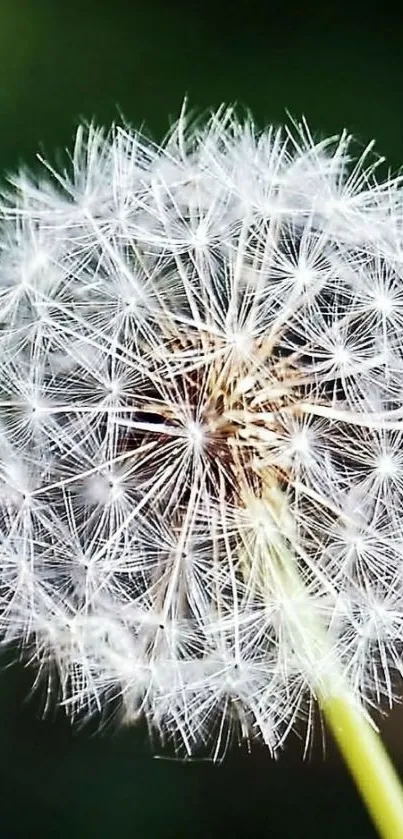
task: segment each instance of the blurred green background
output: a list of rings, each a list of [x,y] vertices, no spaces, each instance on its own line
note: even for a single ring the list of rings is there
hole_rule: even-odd
[[[79,118],[93,118],[104,124],[123,115],[136,126],[143,124],[158,139],[178,113],[185,93],[191,105],[199,109],[236,101],[252,110],[259,124],[284,120],[286,108],[297,118],[304,113],[314,131],[330,134],[347,126],[363,144],[375,136],[378,150],[387,156],[393,170],[403,163],[403,91],[402,24],[384,2],[376,17],[367,6],[323,4],[316,8],[303,3],[205,0],[201,2],[118,0],[0,0],[0,166],[8,172],[23,162],[31,164],[38,148],[48,154],[70,145]],[[262,750],[253,748],[252,755],[235,748],[221,767],[201,762],[184,765],[152,758],[144,731],[107,732],[98,738],[89,731],[72,731],[61,715],[42,721],[39,701],[25,701],[30,682],[28,674],[17,666],[0,673],[0,829],[3,839],[18,837],[72,837],[181,839],[187,837],[314,837],[368,839],[375,836],[339,759],[331,745],[325,762],[319,747],[309,762],[302,763],[301,748],[292,746],[277,764]],[[398,714],[387,729],[388,744],[403,768],[402,726]]]
[[[334,132],[347,125],[364,143],[375,137],[382,152],[396,167],[403,158],[403,68],[400,19],[383,3],[376,18],[367,4],[316,4],[262,0],[187,0],[68,0],[0,0],[0,164],[13,167],[20,158],[30,162],[40,143],[49,152],[70,142],[79,117],[95,117],[103,123],[116,118],[120,111],[137,126],[144,122],[156,137],[165,132],[169,119],[177,115],[186,92],[192,105],[201,108],[237,101],[251,108],[260,123],[283,120],[287,108],[296,116],[306,115],[315,131]]]

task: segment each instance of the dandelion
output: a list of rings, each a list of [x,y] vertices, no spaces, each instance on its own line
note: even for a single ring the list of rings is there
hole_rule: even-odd
[[[316,142],[305,123],[259,132],[250,117],[242,121],[224,107],[202,125],[183,114],[161,146],[125,127],[79,129],[66,171],[56,171],[43,159],[44,175],[17,174],[2,196],[0,243],[0,624],[3,641],[17,643],[73,719],[117,709],[122,724],[145,718],[152,733],[186,756],[206,747],[215,759],[224,754],[230,737],[263,741],[274,755],[304,718],[310,736],[313,703],[317,702],[340,744],[383,836],[401,836],[403,812],[397,782],[368,719],[371,710],[398,700],[402,674],[403,610],[403,203],[400,177],[377,181],[379,163],[370,146],[357,157],[348,133]]]

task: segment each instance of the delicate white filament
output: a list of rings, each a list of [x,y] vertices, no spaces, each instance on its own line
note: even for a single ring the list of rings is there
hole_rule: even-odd
[[[4,641],[17,641],[38,664],[40,675],[58,671],[62,703],[71,715],[99,713],[118,703],[124,722],[145,716],[151,729],[190,754],[211,742],[214,757],[226,748],[225,725],[242,737],[262,738],[274,753],[303,714],[320,681],[326,683],[335,661],[360,703],[392,702],[399,692],[403,635],[403,195],[400,177],[378,184],[370,145],[353,164],[354,149],[348,133],[316,142],[305,124],[259,132],[249,117],[243,123],[223,107],[204,124],[188,124],[185,112],[160,148],[127,127],[79,129],[68,167],[61,174],[44,161],[45,174],[37,179],[22,171],[14,179],[0,201],[0,628]]]

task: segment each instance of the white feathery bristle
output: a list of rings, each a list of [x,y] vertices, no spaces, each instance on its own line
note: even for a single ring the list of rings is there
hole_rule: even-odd
[[[119,708],[125,724],[145,716],[151,731],[190,755],[206,745],[219,757],[234,730],[241,739],[262,739],[274,754],[305,713],[335,661],[358,701],[368,706],[398,697],[403,636],[403,195],[400,177],[379,182],[371,143],[358,158],[348,133],[316,142],[305,123],[259,132],[250,117],[241,122],[231,109],[222,108],[203,123],[191,122],[184,111],[161,147],[127,127],[80,127],[65,171],[59,172],[43,159],[44,175],[35,177],[24,171],[12,179],[0,202],[0,628],[4,641],[17,642],[42,675],[58,673],[60,702],[74,718]],[[320,622],[326,641],[326,654],[321,654],[307,615]],[[289,585],[287,562],[301,585]]]

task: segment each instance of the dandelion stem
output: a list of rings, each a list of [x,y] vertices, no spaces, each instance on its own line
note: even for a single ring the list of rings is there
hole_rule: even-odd
[[[319,700],[323,714],[362,797],[382,839],[403,839],[403,789],[382,740],[362,711],[348,696],[334,696]]]
[[[286,550],[282,552],[287,574],[286,578],[289,588],[294,582],[294,591],[298,599],[297,615],[290,636],[297,648],[299,633],[302,657],[313,661],[317,658],[318,673],[316,687],[318,703],[365,804],[382,839],[403,839],[403,787],[390,759],[381,738],[363,709],[353,696],[348,684],[328,646],[327,637],[308,592],[301,596],[302,579],[297,584],[295,562],[290,562],[290,554]],[[322,672],[320,662],[324,664]]]
[[[328,646],[323,628],[312,603],[309,611],[309,593],[302,599],[300,584],[295,590],[299,603],[299,613],[290,632],[290,638],[297,648],[299,633],[302,657],[313,660],[317,657],[318,669],[316,692],[319,706],[339,748],[343,758],[352,775],[357,787],[382,839],[403,839],[403,787],[383,744],[382,740],[364,710],[355,699]],[[287,564],[287,579],[289,584],[295,575],[295,567]],[[325,670],[321,672],[320,661],[325,662]]]
[[[314,660],[317,656],[318,668],[316,692],[320,708],[341,752],[343,758],[352,775],[357,787],[382,839],[403,839],[403,788],[379,735],[364,710],[355,699],[328,646],[326,636],[313,604],[309,607],[310,597],[301,598],[301,581],[294,589],[299,601],[299,612],[289,635],[297,647],[297,635],[301,636],[301,652],[304,658]],[[295,579],[295,563],[291,564],[285,551],[288,585]],[[320,672],[320,661],[325,662],[325,671]]]
[[[326,721],[335,739],[371,817],[383,839],[403,839],[403,788],[381,739],[364,710],[355,699],[337,660],[328,643],[328,637],[315,604],[298,567],[294,553],[281,539],[274,545],[270,532],[270,519],[279,526],[286,509],[286,502],[280,490],[272,486],[260,503],[263,507],[260,514],[264,535],[260,534],[262,551],[260,558],[261,585],[269,591],[271,586],[278,592],[282,592],[285,623],[284,628],[290,645],[301,662],[310,662],[311,677],[319,705]]]

